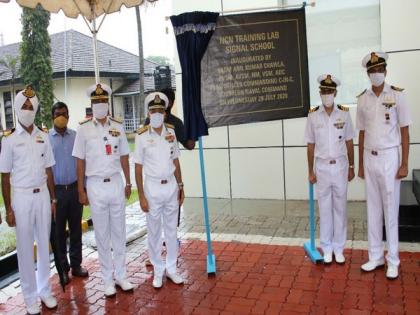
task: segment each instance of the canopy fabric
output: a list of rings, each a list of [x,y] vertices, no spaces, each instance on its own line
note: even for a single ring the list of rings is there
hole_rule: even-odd
[[[46,10],[53,13],[58,13],[61,9],[65,15],[70,18],[77,18],[79,14],[91,21],[93,21],[92,6],[94,6],[95,17],[98,17],[105,13],[107,14],[119,11],[122,5],[124,5],[129,8],[142,4],[146,0],[16,0],[19,5],[30,8],[35,8],[39,3]],[[154,2],[153,0],[148,2]]]

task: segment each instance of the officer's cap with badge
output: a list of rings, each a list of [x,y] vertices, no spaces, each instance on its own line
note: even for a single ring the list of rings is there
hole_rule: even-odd
[[[383,65],[385,68],[387,64],[386,62],[388,58],[388,54],[383,52],[371,52],[364,57],[362,61],[362,66],[368,71],[372,68],[374,67]]]
[[[337,88],[341,83],[338,79],[330,74],[322,74],[324,75],[320,75],[317,80],[320,85],[319,86],[320,90],[324,89],[331,90],[335,91]]]
[[[144,103],[148,110],[155,109],[162,109],[166,110],[167,106],[168,108],[169,101],[167,97],[164,93],[158,92],[153,92],[149,94],[148,94],[146,98]]]
[[[88,97],[92,100],[90,101],[101,102],[99,101],[108,102],[109,98],[112,94],[112,89],[107,85],[103,83],[97,83],[99,84],[94,84],[89,87],[88,88],[86,92]]]

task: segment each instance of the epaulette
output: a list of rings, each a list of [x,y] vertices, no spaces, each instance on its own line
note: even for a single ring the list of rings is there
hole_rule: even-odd
[[[366,88],[365,90],[355,97],[357,97],[358,98],[364,94],[367,90]]]
[[[341,105],[337,105],[338,108],[343,111],[348,112],[349,110],[350,109],[346,106]]]
[[[400,92],[404,91],[404,88],[394,87],[396,86],[391,86],[391,90],[392,89],[396,91]]]
[[[309,112],[310,113],[312,113],[318,110],[320,106],[316,106],[316,107],[310,109]]]
[[[142,127],[141,127],[136,130],[138,131],[136,131],[138,135],[140,135],[149,130],[149,126],[147,125]]]
[[[15,130],[15,128],[11,128],[13,129],[3,130],[2,132],[2,136],[7,137],[11,135]]]
[[[109,119],[117,123],[121,124],[124,122],[122,120],[109,116]]]
[[[165,126],[168,128],[175,129],[174,125],[167,123],[165,123]]]
[[[80,125],[82,125],[90,121],[92,121],[92,117],[88,118],[87,118],[84,120],[79,122]]]

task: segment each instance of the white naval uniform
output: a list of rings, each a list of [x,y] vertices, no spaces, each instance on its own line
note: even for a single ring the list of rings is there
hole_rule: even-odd
[[[329,254],[333,252],[340,255],[343,252],[347,234],[347,197],[348,169],[349,165],[347,157],[346,141],[353,139],[355,134],[349,112],[335,104],[330,116],[326,112],[323,105],[313,111],[308,115],[305,133],[305,142],[315,144],[315,172],[317,180],[316,186],[320,216],[320,241],[323,252]]]
[[[46,168],[52,167],[55,163],[48,135],[35,126],[31,134],[24,130],[21,125],[17,124],[16,130],[10,135],[3,138],[0,159],[0,173],[11,173],[12,199],[12,208],[14,212],[16,224],[16,241],[21,287],[26,305],[30,306],[37,303],[38,297],[47,297],[51,295],[49,280],[50,272],[49,243],[51,220],[51,205],[50,196],[47,186],[47,179]],[[37,272],[35,272],[33,251],[35,239],[37,246]]]
[[[73,156],[80,159],[85,160],[86,189],[91,209],[92,218],[94,226],[95,236],[103,281],[107,285],[113,281],[113,271],[115,265],[115,280],[123,280],[126,276],[126,267],[125,262],[126,242],[125,207],[125,186],[121,174],[122,169],[119,157],[130,154],[125,132],[122,124],[108,117],[104,126],[94,118],[81,123],[77,131],[73,151]],[[107,155],[106,145],[110,146],[111,152]]]
[[[154,267],[154,274],[162,276],[165,270],[165,265],[162,259],[162,219],[166,248],[166,269],[168,273],[172,274],[176,273],[176,265],[178,253],[177,234],[178,211],[179,205],[178,197],[179,189],[174,175],[175,169],[174,160],[178,158],[180,154],[174,130],[164,126],[161,135],[157,134],[150,126],[145,132],[136,135],[135,142],[135,150],[134,159],[135,163],[143,166],[144,186],[144,191],[149,207],[149,211],[146,216],[147,220],[149,257]]]
[[[379,97],[375,95],[371,88],[366,90],[358,99],[356,126],[358,130],[364,130],[364,171],[367,202],[369,260],[378,260],[383,258],[384,252],[382,237],[382,229],[384,218],[388,245],[387,261],[395,266],[399,266],[398,241],[398,222],[401,180],[395,178],[400,165],[399,148],[401,142],[400,137],[400,128],[411,124],[411,119],[405,93],[394,89],[389,85],[385,83],[384,88]]]

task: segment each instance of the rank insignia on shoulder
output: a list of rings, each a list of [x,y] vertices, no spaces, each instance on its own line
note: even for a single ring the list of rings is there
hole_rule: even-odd
[[[7,137],[11,135],[15,130],[15,128],[11,128],[13,129],[9,129],[1,131],[1,135],[5,137]]]
[[[365,90],[355,97],[357,97],[357,98],[363,95],[367,90],[366,88]]]
[[[165,126],[168,128],[175,129],[174,125],[167,123],[165,123]]]
[[[110,120],[120,124],[121,124],[124,122],[120,119],[118,119],[110,116],[109,118]]]
[[[138,135],[140,135],[149,130],[149,127],[148,126],[144,126],[139,128],[138,128],[136,132],[137,132]]]
[[[80,125],[82,125],[90,121],[92,121],[92,117],[88,118],[86,118],[86,119],[79,122]]]
[[[392,89],[396,91],[400,92],[404,91],[404,88],[400,88],[395,86],[391,86],[391,90]]]
[[[310,109],[309,112],[310,113],[312,113],[318,110],[320,106],[316,106],[316,107]]]
[[[343,111],[348,112],[349,110],[350,109],[346,106],[341,105],[337,105],[338,108]]]

